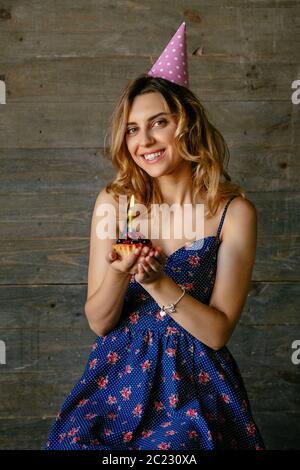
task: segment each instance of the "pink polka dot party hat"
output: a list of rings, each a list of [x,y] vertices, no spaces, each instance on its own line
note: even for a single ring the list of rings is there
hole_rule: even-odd
[[[160,77],[182,86],[189,88],[188,64],[187,59],[186,33],[185,22],[183,22],[169,42],[160,56],[147,74],[148,75],[154,77]]]

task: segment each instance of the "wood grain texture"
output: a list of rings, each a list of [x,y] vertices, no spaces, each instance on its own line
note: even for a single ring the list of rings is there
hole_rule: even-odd
[[[86,296],[91,215],[97,194],[115,175],[115,170],[105,156],[109,141],[109,125],[114,106],[124,86],[139,73],[147,71],[182,20],[187,22],[190,87],[203,103],[211,120],[225,137],[231,153],[229,172],[233,180],[240,183],[258,210],[258,247],[250,290],[240,321],[227,346],[239,365],[249,396],[254,416],[269,449],[299,449],[300,419],[300,367],[291,363],[292,341],[300,339],[299,316],[299,220],[300,105],[291,104],[292,82],[299,78],[300,9],[299,0],[235,0],[145,1],[72,0],[58,1],[5,0],[0,7],[0,75],[7,87],[7,104],[0,106],[0,337],[7,344],[7,365],[0,365],[0,449],[43,449],[51,425],[62,403],[83,372],[95,335],[89,328],[84,312]]]

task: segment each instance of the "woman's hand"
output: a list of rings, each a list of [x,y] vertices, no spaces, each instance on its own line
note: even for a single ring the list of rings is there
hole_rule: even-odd
[[[164,267],[168,258],[163,252],[162,248],[158,246],[159,247],[152,247],[151,249],[148,247],[144,247],[142,252],[142,256],[138,259],[137,263],[138,267],[138,271],[135,275],[135,280],[142,285],[151,283],[159,279],[163,272]]]
[[[117,252],[113,250],[108,253],[105,258],[109,265],[116,271],[127,275],[132,274],[136,274],[138,271],[138,263],[141,253],[141,248],[136,248],[133,253],[132,253],[127,257],[121,260],[118,257]]]

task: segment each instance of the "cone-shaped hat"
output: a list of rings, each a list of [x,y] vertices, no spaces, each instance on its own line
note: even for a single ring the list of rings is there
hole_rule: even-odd
[[[147,74],[153,77],[160,77],[182,86],[189,88],[188,64],[187,59],[186,32],[185,23],[183,22],[178,29],[160,56]]]

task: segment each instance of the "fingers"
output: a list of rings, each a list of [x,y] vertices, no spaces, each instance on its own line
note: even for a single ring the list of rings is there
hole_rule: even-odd
[[[155,272],[159,272],[162,270],[163,264],[159,262],[159,260],[154,257],[156,252],[150,251],[149,255],[144,257],[143,255],[140,259],[141,264],[142,263],[144,268],[147,273],[150,273],[152,269]]]
[[[112,263],[114,261],[118,259],[118,254],[113,250],[106,254],[105,258],[108,263]]]
[[[158,246],[155,250],[154,255],[155,259],[163,266],[164,266],[168,258],[166,254],[162,251],[162,248]]]
[[[126,259],[125,265],[127,269],[130,269],[136,262],[138,257],[140,256],[141,252],[141,248],[139,247],[137,248],[135,248],[134,252],[129,255]]]

